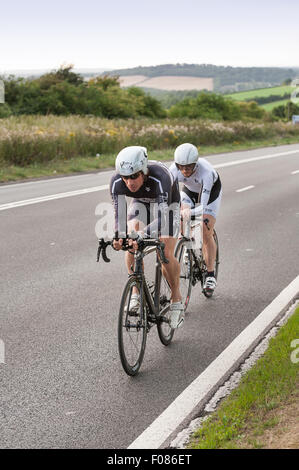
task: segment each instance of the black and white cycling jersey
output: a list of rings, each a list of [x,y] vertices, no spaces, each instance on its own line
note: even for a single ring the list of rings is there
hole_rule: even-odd
[[[209,162],[202,158],[198,158],[195,169],[190,177],[185,177],[174,162],[170,167],[170,171],[175,179],[180,183],[184,184],[182,191],[184,193],[188,196],[185,200],[191,200],[192,204],[191,215],[197,215],[197,209],[200,210],[194,205],[201,202],[203,213],[209,213],[215,217],[217,214],[222,193],[222,188],[220,178],[217,172]]]
[[[110,182],[110,191],[114,207],[115,217],[115,230],[121,233],[126,232],[126,221],[135,218],[142,220],[145,226],[144,231],[148,236],[154,234],[160,234],[163,226],[164,229],[169,219],[173,220],[172,216],[170,217],[169,211],[170,205],[172,211],[179,211],[180,197],[178,181],[174,179],[168,168],[160,162],[148,160],[148,174],[146,175],[144,183],[138,191],[134,192],[130,191],[121,177],[117,172],[113,175]],[[125,197],[133,198],[132,203],[127,214],[127,206]],[[142,215],[143,211],[141,205],[142,205],[146,212],[146,221]],[[169,227],[170,235],[174,233],[173,228]]]

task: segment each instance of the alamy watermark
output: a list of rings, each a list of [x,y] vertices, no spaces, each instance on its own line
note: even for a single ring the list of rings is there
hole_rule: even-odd
[[[297,348],[292,351],[290,358],[292,363],[295,364],[299,363],[299,339],[295,339],[290,343],[291,348]]]
[[[146,227],[147,234],[152,238],[163,237],[173,237],[178,238],[182,230],[186,236],[192,240],[192,248],[202,248],[203,215],[202,210],[202,205],[196,204],[196,220],[191,219],[191,210],[189,216],[184,218],[184,223],[180,219],[180,203],[165,204],[165,202],[160,204],[153,202],[135,202],[127,207],[127,202],[122,194],[117,197],[117,202],[116,206],[107,202],[100,203],[96,206],[95,215],[99,217],[95,227],[95,232],[98,238],[113,239],[117,231],[119,239],[127,236],[128,214],[129,220],[136,219],[141,222],[141,228]]]
[[[0,79],[0,104],[5,102],[5,86],[3,80]]]

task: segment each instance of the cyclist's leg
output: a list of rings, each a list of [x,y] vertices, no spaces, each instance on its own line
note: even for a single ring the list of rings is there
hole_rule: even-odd
[[[222,194],[221,190],[219,196],[211,203],[206,206],[203,216],[203,220],[208,219],[208,227],[204,222],[203,227],[203,254],[204,258],[207,268],[208,272],[214,270],[216,256],[216,252],[217,248],[213,235],[217,216],[219,211],[221,200]]]
[[[143,229],[144,228],[144,224],[140,221],[137,219],[133,219],[129,221],[128,222],[128,234],[133,231],[139,232],[138,231]],[[131,266],[135,267],[134,266],[134,254],[133,254],[128,251],[127,250],[125,254],[125,258],[128,274],[131,274],[132,272]]]
[[[171,290],[170,309],[171,314],[170,321],[170,325],[172,329],[176,329],[182,325],[184,321],[184,307],[182,303],[182,298],[180,290],[180,264],[175,256],[175,249],[180,232],[180,206],[179,202],[175,202],[169,206],[168,216],[161,230],[160,240],[165,244],[165,255],[168,260],[168,263],[162,265],[162,272],[169,284]]]
[[[127,230],[128,234],[133,231],[139,232],[138,231],[143,229],[147,223],[147,211],[143,204],[134,199],[129,207],[128,213]],[[134,256],[135,255],[126,250],[125,257],[125,261],[127,269],[128,275],[132,274],[132,266],[134,269]],[[133,291],[133,295],[138,293],[138,291],[134,286]]]
[[[165,243],[165,255],[169,262],[168,264],[162,264],[162,273],[166,278],[170,286],[171,290],[170,311],[171,315],[170,320],[170,325],[172,329],[178,328],[183,325],[184,319],[184,306],[182,302],[182,297],[180,291],[180,265],[177,259],[174,255],[174,250],[177,242],[177,238],[171,237],[161,237],[161,241]]]
[[[168,264],[162,264],[162,273],[166,278],[171,288],[172,295],[171,296],[171,302],[178,302],[182,299],[180,291],[180,266],[178,260],[174,257],[174,252],[177,241],[177,239],[173,237],[161,237],[161,241],[165,243],[165,255],[169,262]]]
[[[216,256],[216,244],[213,236],[214,226],[216,222],[215,218],[209,214],[203,214],[203,220],[208,219],[208,224],[203,224],[203,254],[207,269],[208,272],[213,272],[214,268]]]
[[[191,219],[191,208],[192,210],[195,206],[196,202],[195,200],[196,198],[195,194],[197,194],[197,198],[199,194],[190,192],[191,191],[186,192],[187,188],[186,189],[184,185],[182,191],[180,191],[181,211],[181,216],[183,216],[183,220],[181,222],[181,233],[186,236],[190,236],[190,234],[188,230],[187,229],[187,224],[189,224]]]
[[[162,264],[162,271],[168,281],[171,288],[172,293],[171,300],[173,302],[180,302],[182,298],[181,299],[180,286],[180,265],[175,255],[175,249],[179,235],[180,231],[180,203],[175,203],[169,207],[169,217],[166,223],[165,227],[167,230],[166,232],[162,231],[160,239],[165,245],[165,255],[169,262],[168,264]]]

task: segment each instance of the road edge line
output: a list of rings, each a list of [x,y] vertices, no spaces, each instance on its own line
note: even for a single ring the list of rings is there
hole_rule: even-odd
[[[167,447],[180,431],[184,429],[190,422],[202,409],[219,388],[241,364],[255,348],[262,338],[275,324],[284,314],[293,302],[299,298],[299,275],[298,275],[239,335],[230,344],[179,396],[167,407],[141,435],[131,443],[128,449],[157,449]]]

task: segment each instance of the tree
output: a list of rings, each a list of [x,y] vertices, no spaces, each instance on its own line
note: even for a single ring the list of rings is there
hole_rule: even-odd
[[[110,88],[118,88],[120,87],[119,78],[118,76],[114,76],[104,75],[105,76],[101,76],[94,78],[93,78],[88,81],[88,85],[103,89],[105,91]]]
[[[272,113],[273,116],[282,119],[292,120],[292,116],[298,114],[299,114],[299,106],[290,101],[283,105],[273,108]]]

